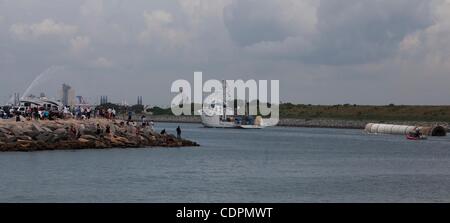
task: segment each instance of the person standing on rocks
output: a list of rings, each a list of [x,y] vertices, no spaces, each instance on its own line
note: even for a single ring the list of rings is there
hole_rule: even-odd
[[[128,122],[131,122],[132,118],[132,111],[129,111],[128,114]]]
[[[116,111],[114,107],[112,110],[112,119],[115,120],[116,116]]]
[[[177,134],[177,138],[180,139],[181,139],[181,129],[179,125],[176,130]]]
[[[90,107],[89,106],[86,110],[87,118],[89,121],[91,118],[91,112],[92,112]]]
[[[154,124],[153,120],[151,120],[150,124],[150,128],[153,132],[154,130]]]
[[[146,116],[144,115],[143,114],[141,118],[142,126],[145,127],[146,123]]]

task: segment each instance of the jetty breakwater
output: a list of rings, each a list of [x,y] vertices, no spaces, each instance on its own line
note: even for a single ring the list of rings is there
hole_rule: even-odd
[[[54,150],[100,149],[115,148],[133,148],[156,147],[195,147],[200,145],[195,142],[184,139],[179,139],[175,136],[170,134],[158,134],[149,127],[143,127],[128,125],[123,120],[92,119],[87,120],[71,120],[41,121],[26,121],[20,122],[0,120],[0,152],[13,151],[22,151],[27,152],[31,151]]]

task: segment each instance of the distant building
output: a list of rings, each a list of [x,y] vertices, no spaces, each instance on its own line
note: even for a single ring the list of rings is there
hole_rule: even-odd
[[[76,104],[75,97],[75,90],[70,86],[66,84],[64,84],[62,85],[61,94],[61,101],[64,106],[73,106]]]
[[[109,103],[108,98],[108,96],[101,96],[100,99],[100,105],[108,104]]]
[[[85,105],[90,104],[82,97],[84,96],[76,96],[76,100],[77,98],[76,103],[79,105]]]

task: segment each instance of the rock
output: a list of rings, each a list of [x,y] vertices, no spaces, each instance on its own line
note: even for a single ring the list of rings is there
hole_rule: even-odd
[[[31,130],[26,130],[23,134],[32,138],[34,138],[40,134],[41,133]]]
[[[9,134],[10,134],[10,130],[9,130],[5,128],[0,128],[0,135]]]
[[[67,134],[67,130],[63,128],[60,128],[52,132],[55,134],[60,135],[62,135]]]
[[[5,135],[6,140],[5,141],[6,143],[10,143],[18,141],[16,140],[18,139],[14,136],[10,135]]]
[[[44,130],[40,127],[41,126],[36,123],[32,123],[32,126],[33,130],[34,130],[38,132],[44,132]]]
[[[123,147],[127,145],[128,144],[128,140],[126,138],[120,137],[115,137],[111,138],[111,144],[115,147]]]
[[[53,135],[48,133],[42,133],[35,137],[36,140],[42,142],[48,142]]]
[[[101,148],[99,149],[106,148],[107,148],[107,146],[104,142],[96,141],[95,144],[95,148]]]
[[[48,140],[46,141],[49,143],[55,143],[61,141],[67,140],[69,138],[66,136],[54,134],[50,134],[50,136]]]
[[[21,140],[32,141],[32,138],[28,136],[24,135],[20,136],[17,136],[18,141]]]
[[[52,130],[51,129],[46,127],[42,127],[42,130],[46,131],[44,132],[49,132],[50,133],[54,131]],[[56,129],[55,128],[55,130],[56,130]]]
[[[24,133],[24,129],[20,126],[16,126],[12,128],[11,131],[16,137],[19,136],[23,135]]]
[[[89,141],[93,141],[97,140],[97,137],[90,135],[83,135],[79,138],[84,139]]]
[[[91,142],[91,141],[83,138],[79,138],[78,141],[82,143],[87,143]]]
[[[67,140],[69,137],[69,135],[66,129],[62,128],[56,130],[52,133],[55,135],[55,138],[53,138],[53,141]]]

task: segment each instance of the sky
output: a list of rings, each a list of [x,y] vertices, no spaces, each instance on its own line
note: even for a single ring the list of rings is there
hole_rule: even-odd
[[[81,95],[94,103],[103,95],[108,95],[110,101],[136,103],[138,95],[143,96],[144,104],[168,106],[175,95],[170,92],[172,82],[179,79],[185,79],[193,83],[194,72],[201,71],[204,79],[280,80],[280,101],[307,104],[450,104],[450,0],[194,0],[70,0],[0,0],[0,103],[5,103],[14,92],[24,93],[34,80],[30,92],[37,94],[44,91],[47,95],[57,97],[62,82],[74,86],[77,95]]]

